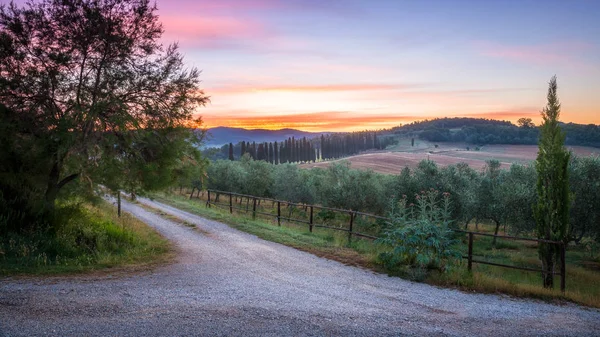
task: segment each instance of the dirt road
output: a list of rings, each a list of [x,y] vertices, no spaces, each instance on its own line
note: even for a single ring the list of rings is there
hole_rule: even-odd
[[[314,336],[445,335],[457,336],[474,335],[513,336],[532,335],[588,336],[600,334],[600,311],[571,305],[558,306],[538,301],[513,299],[494,295],[472,294],[415,283],[375,273],[321,258],[232,229],[224,224],[209,220],[157,203],[141,199],[145,203],[197,226],[200,232],[162,218],[136,205],[124,203],[123,208],[154,227],[177,245],[179,253],[176,263],[140,274],[112,276],[83,276],[68,278],[0,279],[0,336],[236,336]]]

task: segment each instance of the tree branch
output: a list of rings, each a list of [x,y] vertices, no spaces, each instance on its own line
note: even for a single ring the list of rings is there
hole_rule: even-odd
[[[80,174],[81,173],[75,173],[68,176],[63,179],[58,183],[57,188],[60,189],[65,185],[70,182],[77,178]]]

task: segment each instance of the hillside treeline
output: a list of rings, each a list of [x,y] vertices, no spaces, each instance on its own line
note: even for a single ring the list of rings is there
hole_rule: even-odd
[[[363,151],[378,149],[382,149],[395,142],[394,137],[384,136],[378,136],[376,132],[365,131],[363,132],[341,133],[324,135],[311,139],[305,137],[298,139],[291,137],[279,142],[264,142],[260,143],[243,141],[236,144],[225,145],[218,149],[212,148],[204,151],[205,156],[213,160],[224,159],[237,160],[247,153],[253,160],[262,160],[274,164],[306,162],[312,162],[320,160],[335,159],[353,155]]]
[[[443,118],[416,122],[392,129],[393,134],[402,137],[414,137],[433,142],[463,142],[482,145],[487,144],[538,144],[539,129],[530,122],[518,126],[506,121],[502,121],[473,118]],[[600,147],[600,126],[592,124],[588,125],[569,123],[561,123],[561,128],[566,134],[565,144]]]
[[[410,204],[416,202],[416,195],[425,190],[433,189],[450,193],[455,226],[486,222],[494,224],[497,230],[503,227],[513,233],[531,233],[535,228],[532,206],[537,202],[535,167],[514,164],[509,170],[502,170],[498,161],[490,161],[481,173],[462,163],[441,168],[433,161],[422,161],[416,169],[405,168],[396,175],[386,175],[373,172],[351,169],[349,163],[333,163],[327,168],[299,169],[295,164],[274,165],[245,156],[239,161],[220,160],[210,164],[203,187],[197,180],[194,186],[304,203],[321,205],[386,215],[390,208],[392,200],[398,200],[406,195]],[[572,229],[570,236],[572,241],[578,242],[587,237],[600,242],[600,159],[596,157],[572,158],[570,165],[570,187],[574,197],[570,218]]]

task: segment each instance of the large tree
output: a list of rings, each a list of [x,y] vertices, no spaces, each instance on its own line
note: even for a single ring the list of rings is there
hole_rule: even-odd
[[[542,111],[543,122],[540,128],[539,150],[535,165],[538,174],[537,187],[538,201],[534,208],[534,213],[537,225],[538,238],[563,242],[567,244],[569,233],[569,214],[570,198],[568,174],[568,167],[570,154],[564,147],[565,134],[561,130],[559,125],[560,105],[557,95],[557,83],[555,75],[550,81],[547,97],[547,105]],[[539,254],[542,261],[542,267],[546,271],[543,275],[543,287],[553,287],[553,274],[556,262],[559,256],[559,248],[556,244],[539,243]]]
[[[119,163],[120,167],[140,168],[138,164],[155,163],[171,144],[182,139],[173,135],[183,135],[191,138],[186,128],[195,125],[191,115],[197,107],[206,103],[208,98],[199,87],[199,72],[196,68],[186,69],[176,44],[165,47],[159,42],[163,30],[156,14],[157,8],[145,0],[43,0],[20,7],[13,3],[0,6],[0,103],[4,105],[1,123],[12,133],[14,148],[1,150],[12,153],[14,162],[35,162],[35,180],[27,179],[39,195],[46,210],[52,210],[59,192],[64,186],[77,179],[92,183],[101,163]],[[29,144],[35,151],[17,158],[21,144]],[[17,171],[25,166],[15,164],[12,175],[25,174],[32,170]],[[3,177],[2,186],[11,184]],[[101,181],[110,180],[105,174]]]

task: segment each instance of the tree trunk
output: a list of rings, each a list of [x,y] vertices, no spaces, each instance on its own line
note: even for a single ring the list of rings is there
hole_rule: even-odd
[[[496,225],[494,235],[493,241],[492,243],[493,247],[495,247],[498,233],[500,226],[500,222],[499,222],[495,220],[494,221]]]
[[[195,187],[193,187],[189,198],[191,200],[193,197],[195,191]]]
[[[60,175],[59,163],[55,162],[52,166],[51,170],[49,174],[47,187],[45,195],[45,206],[47,211],[53,212],[55,208],[55,201],[57,197],[59,189],[58,186],[59,175]]]
[[[48,212],[53,212],[55,208],[55,202],[57,198],[58,193],[63,186],[72,181],[76,179],[79,175],[78,173],[72,174],[60,180],[60,168],[61,164],[59,160],[56,160],[53,164],[50,172],[48,178],[48,182],[46,191],[45,196],[45,207]]]
[[[119,190],[117,193],[118,209],[117,208],[118,213],[118,217],[122,216],[121,215],[121,193]]]
[[[544,288],[553,288],[553,275],[555,263],[554,255],[552,251],[552,248],[550,244],[538,243],[545,246],[544,251],[545,253],[541,256],[542,264],[542,269],[546,272],[542,272],[542,276],[543,284]]]
[[[468,227],[469,223],[474,219],[472,218],[468,219],[465,223],[465,230],[468,230]]]

